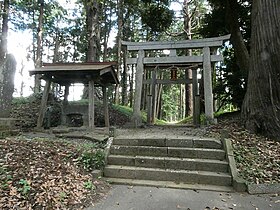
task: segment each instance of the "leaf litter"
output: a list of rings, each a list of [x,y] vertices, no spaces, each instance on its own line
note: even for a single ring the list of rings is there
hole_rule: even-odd
[[[233,145],[235,159],[239,176],[245,180],[249,183],[262,184],[267,184],[280,183],[280,142],[273,140],[267,138],[263,136],[250,133],[242,126],[242,121],[239,113],[235,113],[231,116],[224,117],[220,119],[218,124],[210,126],[207,130],[207,135],[214,137],[220,137],[222,130],[226,130],[228,133]]]
[[[93,178],[91,172],[86,170],[79,164],[78,160],[83,151],[78,145],[67,142],[47,140],[42,141],[38,140],[23,140],[15,138],[7,138],[0,141],[0,209],[81,209],[88,206],[106,196],[110,188],[108,184],[102,180]]]

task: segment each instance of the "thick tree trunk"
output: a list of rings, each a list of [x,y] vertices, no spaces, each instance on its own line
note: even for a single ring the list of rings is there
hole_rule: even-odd
[[[117,77],[120,78],[122,62],[121,49],[121,42],[123,35],[123,0],[118,0],[118,35],[117,39],[118,49],[117,56],[118,62],[117,73]],[[119,101],[120,95],[119,84],[116,85],[115,96],[115,103],[118,104],[119,104],[120,99]]]
[[[86,11],[86,17],[87,37],[87,44],[86,61],[89,62],[96,62],[99,60],[100,48],[100,35],[99,14],[99,1],[97,0],[86,1],[84,0],[83,3],[84,3],[84,7]],[[83,92],[83,96],[81,97],[85,99],[89,97],[89,90],[87,86],[85,86]]]
[[[98,61],[98,50],[99,52],[98,46],[98,42],[100,39],[99,34],[100,36],[99,27],[99,16],[98,12],[99,7],[98,2],[97,0],[93,0],[91,1],[84,1],[84,5],[86,10],[86,17],[87,37],[87,41],[88,43],[86,57],[87,62],[94,62]]]
[[[16,69],[16,62],[14,56],[10,54],[8,54],[0,64],[0,118],[3,118],[10,117],[11,105],[12,101],[12,97],[14,90],[14,77]]]
[[[2,30],[0,42],[0,117],[9,117],[11,108],[12,97],[14,90],[14,76],[16,69],[16,63],[15,58],[11,55],[7,54],[7,49],[8,27],[9,5],[9,0],[6,0],[3,2],[4,6],[2,16],[2,26],[1,28]]]
[[[123,68],[122,83],[122,105],[127,105],[128,101],[127,96],[127,68],[126,57],[126,53],[127,52],[123,53]]]
[[[191,40],[192,39],[191,32],[191,16],[189,10],[189,2],[188,0],[184,0],[183,5],[184,24],[184,26],[185,36],[187,40]],[[185,117],[191,116],[193,107],[192,104],[192,85],[190,84],[186,84],[185,87]],[[185,77],[186,79],[190,79],[192,76],[192,70],[190,69],[186,69],[185,72]],[[186,52],[187,57],[192,55],[192,52],[189,48]]]
[[[9,0],[5,0],[4,2],[4,6],[2,16],[2,24],[1,31],[2,31],[0,43],[0,59],[1,63],[4,62],[5,57],[6,59],[7,50],[7,46],[8,28],[8,23],[9,5]]]
[[[41,0],[39,1],[40,5],[40,11],[38,23],[37,40],[36,55],[35,62],[35,66],[36,68],[41,67],[42,59],[42,49],[43,31],[43,22],[44,4],[44,0]],[[36,74],[35,77],[34,91],[35,93],[39,93],[41,89],[41,85],[40,76],[39,74]]]
[[[280,35],[279,31],[280,25],[280,1],[262,0],[253,0],[252,23],[251,52],[250,56],[250,65],[247,90],[243,104],[242,111],[242,116],[243,116],[246,128],[253,132],[260,133],[275,138],[280,138],[280,67]]]

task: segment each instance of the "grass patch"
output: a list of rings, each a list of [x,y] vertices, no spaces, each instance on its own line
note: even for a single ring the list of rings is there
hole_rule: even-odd
[[[118,111],[125,115],[125,116],[130,117],[131,117],[133,113],[133,109],[131,107],[125,106],[120,105],[112,104],[112,107],[113,109]]]

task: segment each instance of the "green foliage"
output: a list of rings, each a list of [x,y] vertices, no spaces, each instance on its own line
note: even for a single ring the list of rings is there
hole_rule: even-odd
[[[131,107],[125,106],[114,104],[112,104],[112,107],[113,109],[118,111],[125,115],[125,116],[130,117],[132,116],[133,111]]]
[[[18,190],[23,196],[27,196],[29,193],[31,189],[31,187],[27,180],[23,179],[20,179],[19,183],[21,186],[21,188],[18,188]]]
[[[178,119],[179,110],[178,103],[177,103],[179,99],[179,91],[180,91],[177,85],[173,85],[171,86],[167,86],[163,87],[162,98],[163,103],[162,107],[163,115],[163,120],[169,121],[173,121]]]
[[[17,105],[24,104],[28,103],[29,101],[27,97],[14,97],[12,101],[12,103]]]
[[[217,78],[217,82],[214,86],[214,92],[217,97],[219,104],[218,110],[222,109],[227,111],[229,104],[239,109],[241,106],[245,95],[247,80],[247,75],[248,69],[240,69],[237,64],[236,57],[233,50],[232,45],[226,44],[224,51],[223,49],[224,61],[224,65],[217,67],[217,73],[216,71]],[[209,2],[212,8],[211,13],[205,15],[203,22],[203,27],[199,30],[203,37],[214,37],[224,35],[230,33],[228,18],[226,12],[227,10],[226,5],[226,1],[210,0]],[[248,49],[251,35],[250,23],[251,19],[251,1],[245,0],[238,1],[236,11],[238,11],[238,19],[242,34]]]
[[[89,180],[84,183],[84,188],[88,190],[95,190],[96,188],[96,186],[91,182],[93,181]]]
[[[2,166],[0,166],[0,189],[3,189],[4,190],[8,188],[8,182],[12,180],[12,177],[9,172],[7,168]]]
[[[174,12],[167,7],[166,5],[162,4],[151,3],[146,7],[143,9],[141,13],[142,21],[145,24],[151,29],[151,32],[162,32],[166,30],[171,24],[173,20]]]
[[[155,124],[158,125],[166,125],[168,123],[166,121],[158,119],[157,118]]]
[[[60,202],[64,202],[67,197],[68,197],[66,192],[60,192],[59,196]]]
[[[191,116],[189,116],[179,121],[177,124],[187,124],[192,123],[193,117]]]
[[[217,97],[219,104],[218,111],[221,109],[227,111],[231,111],[232,105],[240,110],[245,95],[247,83],[247,72],[240,70],[237,64],[236,59],[234,55],[234,51],[232,47],[225,47],[224,54],[224,65],[220,66],[216,68],[217,72],[216,78],[216,82],[214,86],[214,92]]]
[[[103,168],[105,165],[105,154],[103,150],[98,150],[94,151],[86,151],[82,153],[81,157],[79,157],[79,162],[83,165],[84,169],[88,170],[99,169]]]
[[[42,93],[35,93],[37,94],[33,94],[27,97],[14,97],[12,101],[12,104],[16,105],[20,105],[34,102],[38,100],[41,100],[42,96]]]

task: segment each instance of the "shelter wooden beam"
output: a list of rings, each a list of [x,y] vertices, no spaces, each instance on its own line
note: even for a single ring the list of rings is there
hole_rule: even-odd
[[[105,127],[109,127],[110,126],[109,122],[109,118],[108,103],[107,88],[107,86],[105,85],[103,86],[102,87],[103,95],[103,99],[104,115]]]
[[[43,121],[44,119],[47,106],[48,97],[50,90],[51,83],[51,79],[50,78],[46,78],[46,83],[44,89],[42,98],[40,107],[39,114],[37,121],[37,128],[41,128],[43,125]]]

